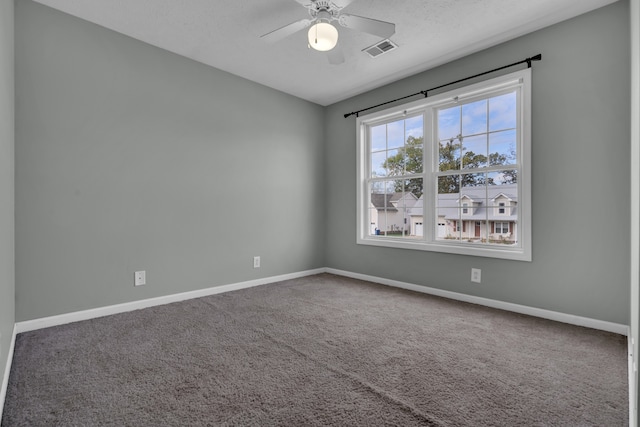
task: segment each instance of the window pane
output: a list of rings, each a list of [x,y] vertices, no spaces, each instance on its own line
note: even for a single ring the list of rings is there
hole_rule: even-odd
[[[459,189],[460,175],[454,175],[452,176],[444,176],[438,177],[438,184],[436,200],[437,212],[435,236],[437,240],[451,240],[460,239],[460,230],[457,230],[457,224],[461,217],[462,208],[459,202]]]
[[[406,164],[405,168],[407,174],[423,173],[423,117],[421,114],[420,116],[412,117],[405,120],[405,132],[406,136],[404,149],[405,149]]]
[[[438,190],[436,200],[436,204],[437,208],[436,212],[435,237],[439,240],[444,240],[459,239],[460,235],[456,229],[456,225],[461,216],[461,207],[459,203],[459,185],[460,175],[444,176],[438,177]]]
[[[405,179],[404,184],[405,192],[410,193],[417,199],[421,197],[423,193],[423,187],[424,183],[422,178],[412,178],[410,179]],[[407,198],[406,206],[413,207],[415,203],[412,198]]]
[[[387,199],[387,203],[391,193],[395,192],[396,187],[395,182],[395,181],[390,180],[388,181],[383,181],[379,184],[381,184],[381,193],[385,194]]]
[[[442,140],[454,138],[461,134],[460,125],[460,118],[461,110],[459,106],[438,110],[438,139]]]
[[[435,235],[437,240],[459,240],[460,236],[460,232],[456,230],[456,225],[458,220],[455,214],[456,209],[451,210],[445,209],[438,209],[437,212]],[[453,216],[450,212],[454,212]]]
[[[516,100],[517,102],[516,91],[489,99],[489,131],[494,131],[506,129],[515,129],[517,125],[517,113]]]
[[[404,120],[393,122],[387,124],[387,149],[398,148],[404,146],[405,138],[404,124]]]
[[[384,166],[386,159],[387,154],[385,150],[381,152],[371,154],[371,177],[382,176],[386,176],[386,170]]]
[[[411,144],[408,142],[405,148],[406,173],[423,173],[423,144],[417,144],[414,142],[421,142],[421,139],[417,140],[413,139]]]
[[[502,170],[504,171],[489,172],[487,178],[487,184],[490,186],[494,186],[510,185],[517,184],[517,178],[518,174],[517,170]],[[518,187],[514,185],[514,189]]]
[[[451,140],[441,141],[439,145],[439,170],[442,171],[455,170],[459,170],[460,168],[461,145],[457,139],[453,139]]]
[[[457,194],[460,190],[460,175],[451,175],[449,176],[442,176],[438,177],[438,194],[456,194],[456,200],[457,198]]]
[[[405,174],[405,160],[404,150],[399,150],[390,150],[386,153],[386,157],[384,163],[387,171],[387,175],[392,176],[396,176]]]
[[[423,115],[398,120],[384,125],[371,127],[371,146],[370,150],[371,166],[371,177],[392,176],[401,176],[407,173],[414,174],[423,172]]]
[[[405,120],[405,131],[407,139],[410,137],[412,137],[420,140],[423,136],[423,116],[422,115],[410,118]]]
[[[505,131],[502,131],[490,134],[489,139],[489,165],[510,165],[515,164],[517,160],[516,151],[516,137],[517,135],[515,130],[509,130]]]
[[[486,174],[482,173],[478,173],[474,174],[461,174],[461,184],[462,192],[465,193],[471,194],[473,198],[480,197],[485,197],[486,193],[485,185],[487,178]]]
[[[449,240],[461,240],[462,236],[461,220],[457,219],[450,219],[452,220],[447,219],[447,223],[446,224],[447,228],[447,232],[451,230],[450,234],[448,233],[446,238]]]
[[[462,163],[462,168],[468,169],[471,168],[487,167],[487,138],[486,134],[477,136],[464,138],[462,145],[463,156]]]
[[[496,220],[493,229],[493,234],[490,238],[490,243],[495,244],[505,244],[512,245],[517,244],[518,214],[518,195],[517,174],[517,170],[505,170],[503,171],[493,172],[489,173],[487,178],[488,210],[489,220]]]
[[[394,220],[394,224],[393,229],[388,232],[388,235],[398,237],[407,237],[409,234],[409,228],[410,226],[409,217],[407,213],[407,209],[405,205],[399,205],[397,208],[396,218]]]
[[[422,202],[418,200],[422,193],[423,185],[423,179],[388,180],[372,183],[370,187],[369,228],[373,231],[372,235],[399,237],[410,237],[412,217],[416,217],[413,222],[422,217]]]
[[[383,194],[386,192],[384,186],[384,182],[382,181],[374,181],[376,182],[371,182],[369,185],[369,193],[372,194]]]
[[[487,195],[490,207],[494,208],[495,214],[500,214],[500,208],[504,209],[504,215],[515,215],[515,207],[517,206],[518,198],[518,187],[517,183],[512,183],[505,181],[505,174],[510,174],[516,177],[517,171],[505,171],[501,172],[490,173],[488,177]]]
[[[391,207],[390,200],[391,195],[388,191],[389,181],[379,181],[370,184],[369,227],[370,235],[381,235],[381,232],[386,229],[388,221],[388,208]]]
[[[462,135],[464,136],[487,132],[487,100],[481,100],[479,101],[473,102],[462,106]]]
[[[386,150],[386,125],[378,125],[380,126],[370,127],[371,139],[371,150],[373,151]]]
[[[487,234],[486,231],[487,207],[486,174],[462,174],[461,179],[462,186],[457,200],[460,207],[460,216],[465,226],[466,233],[462,233],[467,241],[477,243],[486,238]]]
[[[482,209],[480,213],[482,216],[483,220],[479,221],[480,223],[480,235],[481,243],[487,243],[490,235],[491,231],[489,227],[489,223],[485,220],[486,209]],[[478,237],[477,234],[476,232],[476,237]]]
[[[513,245],[517,244],[517,222],[513,221],[508,222],[495,222],[492,232],[489,239],[489,243],[493,244],[504,245]]]

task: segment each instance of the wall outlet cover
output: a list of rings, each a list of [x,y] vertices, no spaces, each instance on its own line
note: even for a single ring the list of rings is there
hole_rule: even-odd
[[[481,283],[481,269],[476,268],[472,268],[471,271],[471,282],[477,283]]]
[[[136,271],[134,275],[134,286],[141,286],[146,284],[146,271]]]

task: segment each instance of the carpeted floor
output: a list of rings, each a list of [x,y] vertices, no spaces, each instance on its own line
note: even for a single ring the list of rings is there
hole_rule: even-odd
[[[1,426],[223,426],[418,425],[449,426],[619,426],[628,425],[628,403],[626,337],[330,275],[324,274],[20,334],[18,338]]]

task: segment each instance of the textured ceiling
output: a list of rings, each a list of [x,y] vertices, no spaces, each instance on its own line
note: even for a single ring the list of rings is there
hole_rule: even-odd
[[[339,27],[339,44],[344,53],[345,63],[330,65],[325,54],[308,48],[305,29],[275,44],[266,43],[259,36],[308,16],[307,10],[294,0],[35,0],[41,3],[156,46],[276,89],[322,105],[328,105],[391,82],[614,2],[617,0],[404,0],[400,1],[376,0],[354,0],[342,12],[396,23],[396,33],[390,38],[400,48],[375,58],[370,57],[361,50],[381,40],[374,36]],[[523,57],[539,52],[524,52]]]

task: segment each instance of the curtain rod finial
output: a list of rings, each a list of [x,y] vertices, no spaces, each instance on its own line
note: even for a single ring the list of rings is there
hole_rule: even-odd
[[[529,69],[530,68],[532,67],[532,61],[539,61],[542,59],[542,55],[541,54],[537,54],[537,55],[527,58],[526,61]]]

